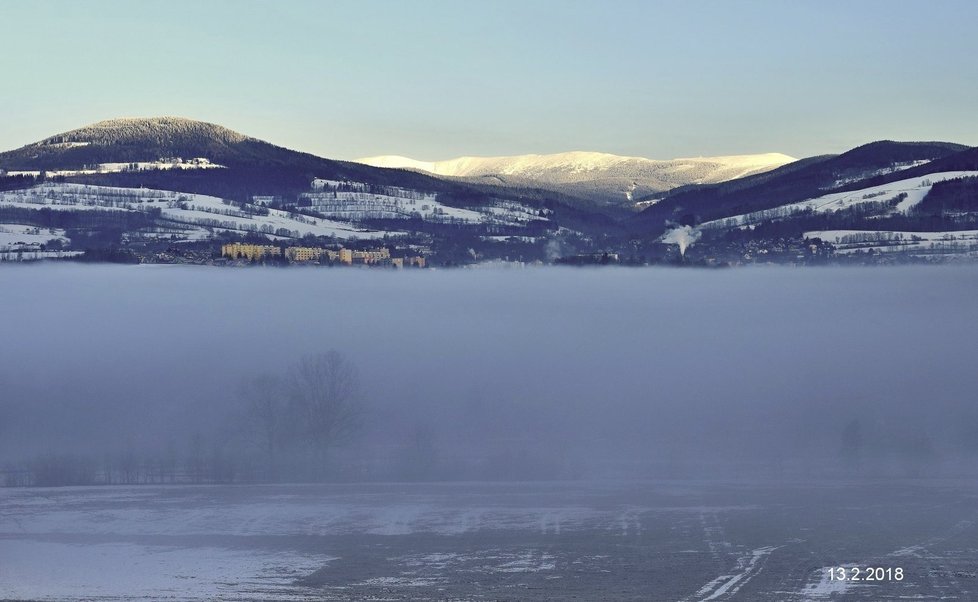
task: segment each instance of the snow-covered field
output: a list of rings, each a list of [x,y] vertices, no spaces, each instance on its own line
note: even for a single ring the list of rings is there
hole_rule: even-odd
[[[163,170],[183,170],[224,168],[224,166],[212,163],[207,158],[196,158],[187,160],[177,159],[146,162],[116,163],[101,163],[90,169],[52,170],[44,172],[47,177],[65,177],[125,172],[130,171]],[[7,172],[10,176],[25,175],[35,177],[40,176],[41,172],[37,170],[19,171],[15,170]],[[66,143],[65,146],[85,146],[89,143]]]
[[[265,215],[258,215],[244,211],[213,196],[152,189],[97,186],[66,183],[46,183],[26,189],[0,192],[0,205],[36,209],[44,207],[54,210],[72,210],[148,211],[155,208],[160,210],[162,217],[185,226],[188,239],[199,238],[202,230],[216,231],[256,232],[288,238],[298,238],[308,234],[346,238],[370,239],[399,234],[358,228],[348,223],[305,216],[272,209]]]
[[[477,210],[452,207],[439,202],[435,196],[405,189],[388,188],[385,194],[356,189],[356,183],[318,180],[312,183],[315,191],[302,195],[302,201],[318,214],[326,215],[326,219],[281,210],[262,208],[263,214],[252,212],[213,196],[152,189],[97,186],[67,183],[47,183],[24,189],[0,192],[0,206],[68,211],[92,210],[158,212],[170,223],[169,227],[137,232],[137,237],[182,240],[202,240],[216,232],[255,232],[279,239],[300,238],[308,234],[346,239],[370,239],[403,235],[398,231],[382,231],[359,227],[355,223],[367,219],[402,219],[418,217],[428,221],[473,224],[477,223],[520,226],[532,221],[546,220],[536,209],[514,202],[498,201]],[[0,230],[0,246],[8,243]],[[328,190],[330,186],[344,186],[343,190]]]
[[[978,253],[978,230],[939,232],[885,231],[848,230],[832,230],[830,231],[810,231],[803,234],[807,238],[819,238],[836,246],[836,253],[846,254],[871,250],[875,252],[897,252],[915,254],[939,253],[943,254]]]
[[[167,599],[172,600],[581,599],[787,602],[809,600],[972,599],[978,588],[972,577],[978,550],[973,512],[974,483],[962,481],[812,482],[798,483],[663,481],[659,482],[391,484],[236,486],[163,486],[0,490],[0,599],[61,600]],[[828,577],[832,566],[901,566],[907,576],[899,582],[841,583]],[[917,512],[940,500],[942,513]]]
[[[13,261],[22,261],[65,257],[80,254],[79,252],[56,250],[47,250],[55,242],[67,248],[71,241],[66,237],[64,229],[52,228],[42,228],[30,225],[5,223],[0,225],[0,262]]]
[[[454,221],[466,223],[481,223],[484,219],[483,214],[476,211],[447,206],[437,201],[435,194],[410,194],[408,190],[400,194],[382,194],[356,190],[352,191],[316,192],[302,194],[300,198],[310,203],[310,207],[318,213],[339,219],[354,221],[366,219],[403,219],[419,217],[429,221]]]
[[[330,218],[353,221],[368,219],[398,219],[421,218],[427,221],[446,223],[521,225],[530,221],[547,219],[539,215],[539,210],[512,201],[496,200],[487,205],[473,209],[453,207],[439,202],[436,195],[397,187],[378,187],[379,190],[371,190],[367,184],[355,182],[342,182],[318,179],[311,184],[314,191],[300,195],[300,203],[308,203],[311,209]]]
[[[50,228],[42,228],[30,225],[16,224],[0,224],[0,252],[21,249],[37,245],[47,245],[53,241],[57,241],[66,244],[70,242],[63,229]]]
[[[295,587],[292,582],[329,562],[330,557],[323,555],[304,555],[286,551],[259,552],[206,546],[190,547],[179,545],[147,545],[121,542],[103,543],[82,542],[70,543],[39,541],[18,541],[15,554],[4,554],[5,546],[0,545],[0,596],[17,599],[44,600],[101,599],[158,599],[181,600],[213,599],[227,595],[246,600],[289,600],[314,599],[312,590]]]

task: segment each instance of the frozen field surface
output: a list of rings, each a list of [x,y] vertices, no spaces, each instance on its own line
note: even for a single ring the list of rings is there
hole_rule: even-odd
[[[978,600],[978,484],[971,480],[824,481],[818,482],[490,483],[226,486],[158,486],[0,490],[0,599],[17,600],[682,600],[802,601],[806,600]],[[828,567],[903,569],[903,580],[846,582],[830,579]]]

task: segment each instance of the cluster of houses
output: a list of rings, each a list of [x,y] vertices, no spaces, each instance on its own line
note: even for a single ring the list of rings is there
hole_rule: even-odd
[[[222,257],[236,260],[245,260],[253,262],[259,262],[269,259],[283,258],[291,263],[316,262],[323,262],[324,259],[332,264],[404,267],[426,267],[425,257],[419,255],[394,257],[388,248],[384,247],[368,250],[358,250],[343,248],[333,249],[314,247],[290,246],[285,248],[274,245],[268,245],[237,243],[229,243],[221,246]]]

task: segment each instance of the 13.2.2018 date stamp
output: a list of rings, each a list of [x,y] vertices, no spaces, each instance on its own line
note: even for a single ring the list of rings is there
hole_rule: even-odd
[[[905,573],[903,567],[874,567],[870,566],[864,567],[855,566],[849,567],[844,567],[840,566],[827,568],[829,579],[831,581],[866,582],[894,582],[903,581],[905,577]]]

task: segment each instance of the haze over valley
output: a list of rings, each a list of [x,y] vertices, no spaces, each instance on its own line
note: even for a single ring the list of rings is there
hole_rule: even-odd
[[[497,1],[284,0],[280,2],[3,2],[0,174],[0,602],[411,601],[812,602],[978,600],[978,371],[978,119],[978,3],[809,2]]]
[[[0,463],[7,488],[0,490],[0,596],[48,600],[173,594],[186,601],[225,596],[247,599],[361,599],[384,594],[429,599],[448,593],[475,601],[515,595],[543,600],[559,592],[593,597],[618,587],[624,600],[652,596],[706,598],[724,585],[756,600],[819,600],[836,590],[858,599],[876,599],[877,593],[969,596],[971,582],[918,578],[928,571],[966,571],[973,546],[973,487],[978,419],[972,406],[974,336],[960,325],[976,320],[974,267],[698,270],[563,269],[380,272],[368,270],[219,270],[201,267],[47,265],[4,269],[4,309],[11,317],[0,352]],[[908,579],[881,589],[822,583],[833,563],[884,562],[908,570]],[[312,383],[343,383],[332,398],[354,422],[319,422]],[[942,513],[914,511],[940,503]]]

